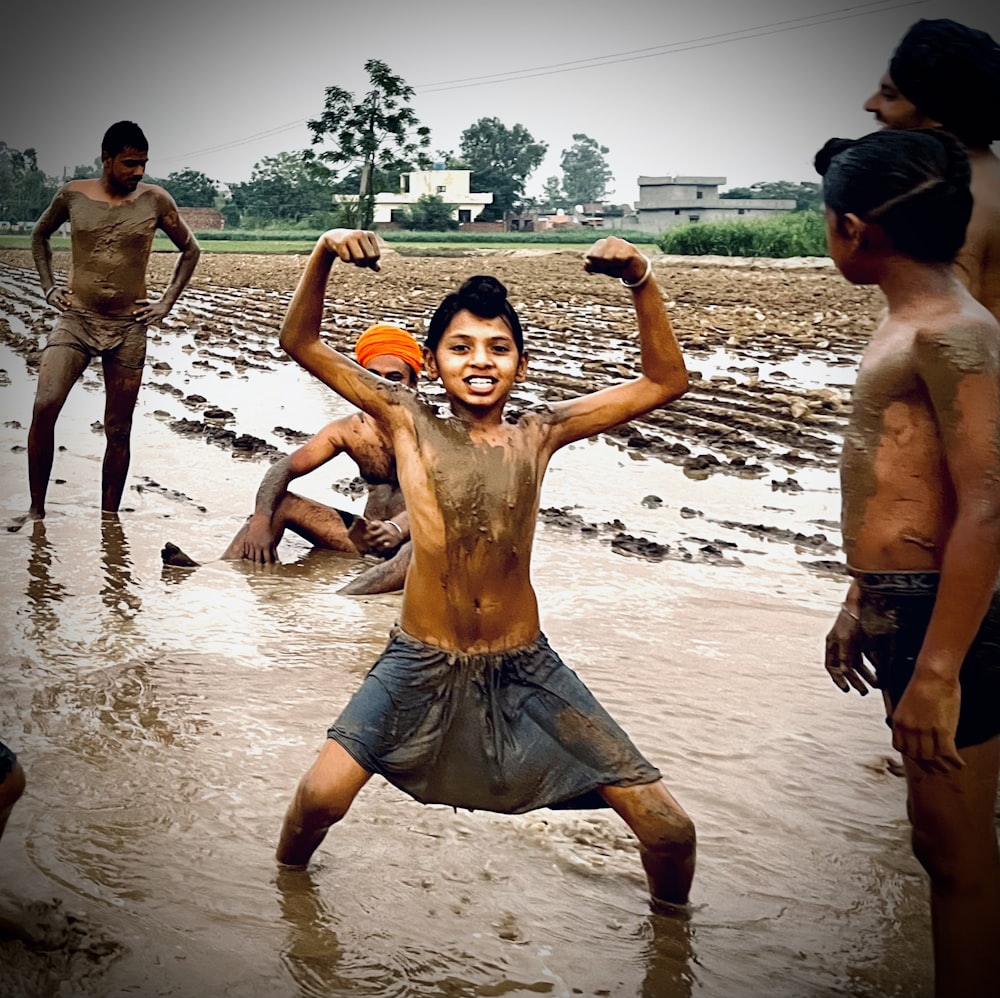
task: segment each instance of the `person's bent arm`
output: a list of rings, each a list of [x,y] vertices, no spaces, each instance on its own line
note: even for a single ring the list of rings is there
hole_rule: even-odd
[[[362,230],[334,229],[323,234],[316,243],[297,286],[282,324],[279,340],[281,347],[300,365],[349,401],[377,418],[384,417],[389,407],[388,398],[397,386],[372,374],[346,356],[334,350],[321,340],[320,333],[326,285],[333,265],[338,259],[361,268],[379,269],[379,247],[375,233]]]
[[[38,220],[33,228],[31,242],[33,260],[38,273],[43,294],[49,303],[61,310],[68,306],[68,301],[64,299],[64,289],[56,284],[52,269],[51,235],[70,218],[64,190],[60,190]]]
[[[995,326],[981,335],[963,330],[963,344],[949,344],[943,337],[917,345],[917,367],[927,385],[936,413],[955,496],[956,516],[943,550],[939,583],[931,619],[910,681],[893,714],[893,746],[929,770],[941,771],[962,766],[954,741],[960,705],[959,671],[993,596],[1000,571],[1000,367]]]
[[[161,189],[158,194],[163,200],[158,225],[168,236],[177,248],[180,254],[175,264],[170,282],[158,301],[145,303],[135,313],[136,318],[144,322],[155,324],[162,320],[171,310],[190,281],[201,253],[200,247],[194,235],[179,214],[176,204],[171,196]]]
[[[641,376],[621,384],[551,406],[558,419],[553,430],[553,445],[557,447],[605,430],[670,402],[684,394],[688,386],[688,376],[683,357],[660,291],[652,275],[652,263],[630,243],[617,237],[608,237],[597,242],[585,256],[585,269],[588,273],[604,275],[619,279],[629,288],[635,308],[640,342]]]

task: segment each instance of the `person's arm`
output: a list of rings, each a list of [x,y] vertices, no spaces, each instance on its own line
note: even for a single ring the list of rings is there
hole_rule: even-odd
[[[164,231],[179,251],[170,282],[158,301],[143,303],[134,314],[139,321],[155,324],[162,320],[171,310],[190,281],[201,253],[200,247],[193,233],[180,216],[174,199],[164,190],[158,187],[157,195],[161,200],[158,227]]]
[[[50,240],[53,233],[70,218],[66,197],[65,187],[58,192],[36,223],[32,231],[31,245],[34,264],[39,275],[41,288],[46,300],[56,308],[62,310],[68,307],[68,301],[64,297],[64,289],[56,284],[52,269],[52,253]]]
[[[255,507],[244,532],[242,558],[264,564],[278,561],[277,550],[278,530],[273,520],[279,503],[293,480],[309,473],[331,460],[343,449],[342,434],[346,420],[338,420],[328,425],[295,451],[273,463],[263,477],[255,497]]]
[[[639,334],[642,373],[638,378],[574,399],[553,404],[551,409],[556,418],[551,430],[551,440],[554,449],[576,440],[598,433],[670,402],[684,394],[688,386],[688,377],[684,361],[660,291],[653,277],[651,262],[628,242],[616,237],[608,237],[598,241],[585,256],[585,271],[619,279],[626,284],[633,299]]]
[[[408,514],[405,509],[390,518],[382,520],[370,520],[361,518],[351,530],[351,539],[360,550],[377,552],[381,555],[398,547],[410,539],[409,520]]]
[[[964,765],[954,742],[960,704],[959,671],[989,605],[1000,574],[1000,348],[995,324],[985,328],[966,327],[950,330],[944,335],[917,337],[916,364],[935,411],[955,500],[955,519],[942,552],[939,585],[930,622],[909,683],[893,714],[893,747],[930,771],[944,771]]]
[[[323,234],[316,243],[297,286],[282,324],[279,340],[280,345],[297,363],[350,402],[372,415],[380,422],[387,416],[395,386],[369,372],[346,356],[334,350],[320,339],[320,333],[326,285],[333,265],[338,260],[378,272],[380,251],[375,233],[363,230],[333,229]]]

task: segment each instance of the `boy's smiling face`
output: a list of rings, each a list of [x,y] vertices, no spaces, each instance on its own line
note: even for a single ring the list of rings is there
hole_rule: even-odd
[[[527,353],[519,354],[512,332],[502,317],[484,319],[466,310],[459,310],[451,320],[433,353],[425,349],[425,364],[429,377],[441,377],[442,384],[450,399],[470,409],[490,408],[505,403],[514,384],[524,380],[527,367]]]

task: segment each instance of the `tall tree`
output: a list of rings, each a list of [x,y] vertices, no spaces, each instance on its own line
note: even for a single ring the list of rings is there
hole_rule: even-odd
[[[484,220],[503,218],[506,212],[514,210],[524,202],[524,190],[527,179],[541,163],[547,150],[547,144],[536,141],[522,124],[516,124],[510,129],[495,117],[483,117],[461,133],[460,144],[461,158],[472,172],[471,181],[473,190],[494,193],[493,203],[485,208],[480,218]]]
[[[571,205],[601,202],[609,193],[608,184],[613,179],[613,175],[604,157],[609,153],[609,149],[583,133],[576,133],[572,135],[573,145],[568,149],[563,150],[561,156],[561,166],[563,173],[563,189],[567,198]]]
[[[102,162],[100,157],[95,157],[91,165],[81,164],[75,166],[68,179],[92,179],[102,177]]]
[[[297,221],[316,211],[330,211],[332,204],[332,188],[328,170],[302,152],[281,152],[274,157],[266,157],[255,164],[249,181],[231,186],[232,203],[243,213],[264,221],[281,220]]]
[[[550,176],[545,181],[539,201],[539,207],[543,210],[548,211],[552,211],[567,204],[567,199],[562,190],[558,176]]]
[[[359,165],[361,169],[358,190],[358,226],[370,229],[374,215],[374,171],[379,170],[389,175],[414,167],[425,169],[432,164],[426,151],[430,143],[430,129],[421,125],[410,104],[415,92],[405,81],[380,60],[370,59],[365,64],[371,87],[360,99],[345,89],[336,86],[326,87],[324,110],[319,118],[308,121],[314,146],[330,138],[337,147],[319,153],[319,160],[340,166]]]
[[[36,150],[30,147],[22,151],[10,147],[0,140],[0,218],[14,222],[34,221],[41,215],[58,188],[58,181],[45,175],[38,167]]]
[[[179,207],[199,208],[214,207],[218,193],[218,184],[202,172],[190,169],[170,173],[162,185],[171,195]]]

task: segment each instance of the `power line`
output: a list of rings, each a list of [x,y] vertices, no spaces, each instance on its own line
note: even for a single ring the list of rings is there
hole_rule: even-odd
[[[881,0],[752,27],[638,49],[512,71],[414,86],[414,90],[419,94],[439,93],[454,89],[516,81],[607,66],[704,48],[876,14],[900,8],[924,5],[928,0],[906,0],[888,3]],[[172,162],[208,155],[261,140],[299,127],[307,122],[309,118],[300,118],[248,136],[179,155],[164,157],[159,161]]]

